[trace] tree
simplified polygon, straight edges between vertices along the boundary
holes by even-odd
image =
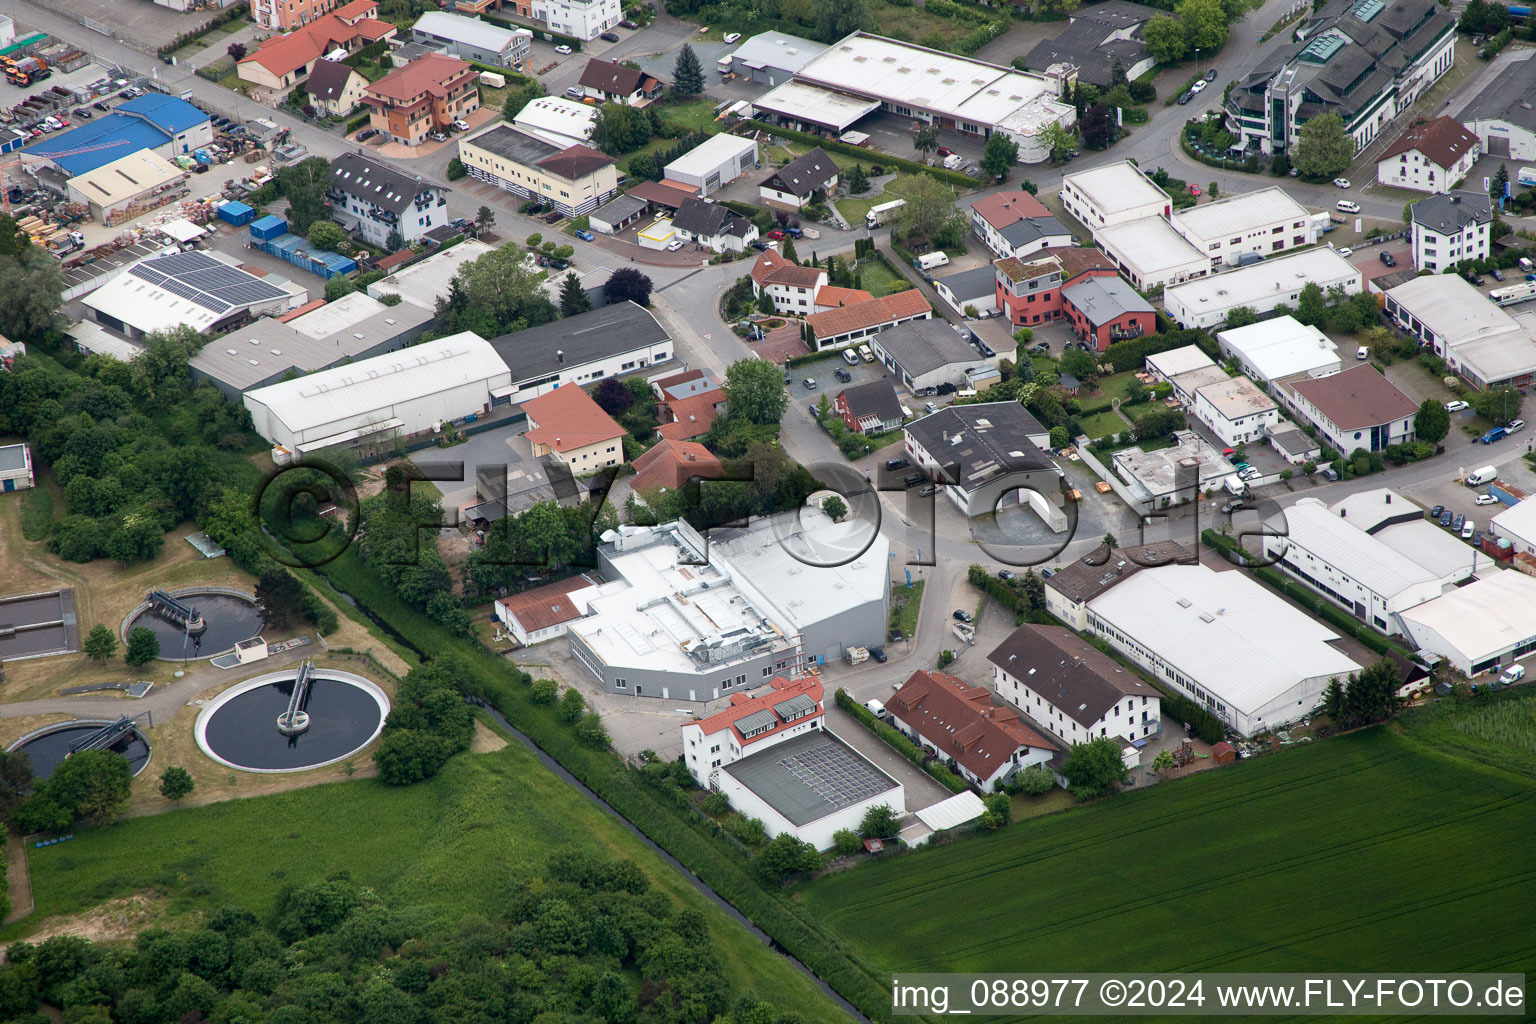
[[[981,168],[991,177],[999,181],[1005,180],[1018,160],[1018,145],[1001,132],[995,132],[988,137],[980,164]]]
[[[122,755],[111,751],[95,750],[78,752],[64,759],[39,789],[62,808],[72,813],[72,817],[89,820],[99,824],[107,824],[114,820],[126,806],[130,793],[132,773],[129,763]]]
[[[1300,174],[1315,178],[1325,178],[1339,174],[1348,167],[1354,155],[1354,144],[1338,115],[1330,111],[1310,118],[1299,129],[1297,142],[1291,155],[1291,161]]]
[[[495,223],[495,211],[487,205],[481,205],[478,209],[475,218],[475,225],[477,233],[483,233],[489,230]]]
[[[1081,379],[1095,373],[1097,369],[1097,359],[1091,354],[1075,347],[1064,351],[1059,361],[1061,371]]]
[[[1068,787],[1080,801],[1115,793],[1128,777],[1118,741],[1107,737],[1101,737],[1084,743],[1072,744],[1062,768],[1062,774],[1068,781]]]
[[[787,260],[793,263],[798,263],[798,255],[793,242],[793,238],[786,235],[782,242],[781,251],[781,255]]]
[[[862,837],[880,839],[891,838],[898,834],[900,827],[900,816],[888,804],[880,804],[871,807],[867,810],[861,822],[859,832]]]
[[[1188,47],[1201,50],[1205,54],[1212,56],[1226,43],[1228,36],[1228,18],[1220,0],[1183,0],[1175,9],[1179,22],[1183,26]]]
[[[772,884],[780,884],[788,878],[797,875],[808,875],[820,866],[821,858],[815,847],[788,832],[784,832],[770,840],[756,855],[753,862],[753,869],[763,881]]]
[[[59,295],[66,289],[60,261],[38,246],[28,244],[10,259],[0,258],[0,323],[4,323],[6,335],[14,340],[37,341],[55,330],[62,329],[67,322],[60,309]]]
[[[340,226],[329,220],[316,220],[311,225],[306,238],[316,250],[336,252],[340,246],[347,242],[347,234]]]
[[[557,708],[557,715],[564,723],[573,724],[586,712],[586,703],[580,692],[574,688],[568,688],[561,696]]]
[[[906,195],[906,205],[897,210],[892,230],[894,236],[913,247],[917,251],[925,251],[930,248],[945,248],[964,244],[966,220],[955,205],[955,197],[951,188],[929,174],[920,173],[913,176]],[[829,278],[831,273],[829,259]]]
[[[1324,714],[1337,724],[1343,724],[1346,705],[1346,696],[1344,684],[1336,677],[1330,679],[1322,694],[1321,701]]]
[[[685,43],[674,64],[671,92],[675,95],[685,98],[700,94],[704,89],[703,70],[697,57],[690,45]]]
[[[1442,441],[1448,435],[1450,424],[1450,417],[1440,402],[1433,399],[1426,399],[1421,405],[1414,418],[1414,431],[1417,439],[1432,444]]]
[[[1053,120],[1046,125],[1041,134],[1042,143],[1048,152],[1052,161],[1058,163],[1066,158],[1067,154],[1071,152],[1077,140],[1074,133],[1062,127],[1058,122]]]
[[[767,288],[763,288],[759,293],[757,301],[757,307],[759,312],[765,315],[772,315],[775,311],[775,307],[773,299]]]
[[[185,768],[177,766],[171,766],[166,768],[161,777],[160,791],[162,795],[171,800],[178,801],[193,791],[195,783],[189,772]]]
[[[400,232],[392,229],[386,237],[384,246],[388,253],[395,253],[404,247],[404,239]]]
[[[29,756],[25,750],[0,751],[0,820],[11,821],[19,804],[33,788],[33,775]]]
[[[558,310],[544,293],[538,272],[526,262],[521,248],[514,244],[506,244],[459,268],[451,285],[449,296],[438,298],[438,317],[443,334],[468,329],[487,337],[495,337],[521,326],[536,326],[558,318]]]
[[[536,99],[545,95],[544,85],[533,77],[525,78],[522,84],[516,87],[510,87],[504,102],[502,113],[504,119],[509,122],[513,121],[526,105]]]
[[[1119,134],[1113,116],[1107,107],[1096,102],[1086,108],[1080,121],[1079,128],[1084,145],[1091,149],[1104,149],[1114,142]]]
[[[578,740],[586,746],[603,751],[609,746],[610,738],[605,728],[601,722],[601,717],[597,712],[593,711],[582,716],[575,725],[575,732]]]
[[[1175,766],[1175,761],[1171,752],[1165,749],[1159,752],[1154,758],[1151,764],[1152,770],[1160,774],[1167,772]]]
[[[938,148],[938,134],[936,126],[924,124],[917,131],[914,136],[914,149],[921,154],[925,162],[930,162],[929,155]]]
[[[1156,14],[1145,24],[1143,31],[1143,39],[1147,50],[1159,64],[1171,64],[1183,58],[1189,48],[1184,27],[1180,22],[1167,14]]]
[[[838,496],[832,495],[822,501],[821,506],[824,513],[834,521],[838,521],[848,514],[848,508],[845,502]]]
[[[850,195],[862,195],[868,191],[870,186],[867,174],[861,163],[856,163],[854,168],[847,175],[846,182]]]
[[[295,164],[285,165],[277,171],[276,182],[279,193],[290,201],[286,217],[290,231],[295,234],[306,236],[311,225],[317,220],[328,219],[325,202],[325,191],[330,179],[330,165],[328,160],[313,156]]]
[[[1469,0],[1457,25],[1461,32],[1469,34],[1496,34],[1511,24],[1508,8],[1498,3],[1490,3],[1483,0]]]
[[[644,111],[621,103],[611,102],[602,105],[594,123],[592,139],[594,144],[606,154],[615,155],[632,152],[644,146],[651,136],[651,124]]]
[[[1052,790],[1056,785],[1055,775],[1048,768],[1041,764],[1035,764],[1020,772],[1017,778],[1020,789],[1028,795],[1037,796],[1042,795]]]
[[[610,376],[603,379],[599,384],[593,396],[598,405],[611,416],[620,416],[635,404],[636,398],[634,394],[621,378]]]
[[[729,418],[756,424],[778,424],[788,406],[788,395],[783,384],[782,372],[772,363],[758,358],[749,358],[735,361],[728,367],[723,389],[729,404]]]
[[[82,645],[82,651],[90,658],[95,661],[104,661],[111,657],[115,654],[118,644],[117,635],[106,625],[97,623],[90,631]]]
[[[302,583],[287,570],[279,567],[263,571],[258,580],[254,594],[264,622],[275,628],[289,627],[299,622],[304,615],[306,593]]]
[[[632,301],[643,307],[649,307],[652,288],[652,280],[637,269],[625,267],[614,271],[605,283],[604,290],[607,302],[611,304],[623,301]]]
[[[833,834],[833,842],[836,853],[841,856],[852,856],[863,850],[862,842],[856,832],[848,829],[840,829]]]
[[[1501,162],[1490,182],[1490,195],[1496,203],[1504,195],[1505,189],[1509,181],[1509,174],[1506,163]]]
[[[139,626],[129,630],[125,660],[129,665],[140,666],[158,658],[160,653],[160,644],[158,636],[148,627]]]
[[[1401,685],[1401,678],[1395,665],[1383,658],[1350,678],[1344,689],[1339,724],[1347,726],[1364,725],[1390,718],[1401,704],[1397,692]],[[1325,710],[1330,704],[1330,692],[1335,681],[1331,681],[1329,691],[1325,691]]]
[[[1519,417],[1523,402],[1523,396],[1520,391],[1507,387],[1491,389],[1470,394],[1468,400],[1478,414],[1488,419],[1496,426],[1504,426],[1514,419]]]
[[[1326,299],[1321,287],[1315,282],[1307,282],[1300,290],[1295,314],[1295,318],[1302,323],[1320,328],[1325,325],[1327,317]]]
[[[233,60],[237,62],[241,60],[246,56],[247,50],[246,46],[242,43],[238,42],[233,42],[227,47],[226,52]]]
[[[1228,311],[1226,329],[1235,329],[1239,327],[1248,326],[1258,322],[1257,316],[1252,308],[1245,306],[1237,306]]]
[[[1115,549],[1119,546],[1116,536],[1111,532],[1106,532],[1101,540],[1101,544],[1111,549]]]
[[[567,317],[590,311],[592,304],[579,278],[573,271],[564,276],[561,287],[559,303],[562,317]]]
[[[530,699],[537,704],[553,704],[558,697],[558,684],[552,679],[539,679],[532,684],[530,690]]]
[[[873,19],[864,0],[813,0],[814,13],[815,37],[820,42],[831,43],[855,31],[867,30],[873,27]]]

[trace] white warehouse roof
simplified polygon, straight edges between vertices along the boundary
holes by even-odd
[[[1399,614],[1412,637],[1423,646],[1428,646],[1434,635],[1458,652],[1465,664],[1478,665],[1531,638],[1536,632],[1536,579],[1514,569],[1494,573]]]
[[[940,831],[951,828],[979,818],[985,813],[986,808],[980,797],[971,791],[967,790],[915,812],[917,819],[934,831]]]
[[[1169,203],[1169,196],[1149,179],[1139,168],[1127,161],[1117,163],[1063,176],[1064,185],[1069,184],[1084,195],[1101,211],[1107,215],[1157,202]]]
[[[1536,544],[1536,498],[1527,498],[1500,512],[1492,518],[1493,532],[1498,536],[1522,540],[1528,545]]]
[[[1244,306],[1265,309],[1273,308],[1275,295],[1287,297],[1309,282],[1316,282],[1326,291],[1330,286],[1352,279],[1359,285],[1362,273],[1331,248],[1316,247],[1169,287],[1164,294],[1165,309],[1176,298],[1185,308],[1198,312]]]
[[[412,27],[414,31],[421,31],[443,38],[465,43],[478,49],[501,52],[519,35],[533,36],[529,29],[505,29],[482,20],[439,11],[430,11],[421,15]]]
[[[843,130],[879,108],[880,100],[862,98],[796,80],[790,79],[751,102],[754,108]]]
[[[494,247],[475,239],[467,239],[461,243],[402,269],[368,286],[367,295],[380,300],[387,294],[399,294],[403,300],[434,311],[437,297],[448,295],[452,281],[460,267],[492,251]]]
[[[360,416],[482,379],[509,378],[509,369],[490,343],[467,331],[452,336],[315,373],[248,392],[245,400],[262,405],[295,434],[354,416]]]
[[[1216,366],[1215,362],[1209,358],[1198,345],[1191,344],[1183,347],[1149,355],[1146,359],[1147,365],[1166,378],[1172,378],[1190,371]]]
[[[1339,636],[1265,588],[1244,571],[1215,571],[1203,565],[1169,565],[1142,570],[1090,602],[1089,609],[1162,659],[1207,692],[1246,716],[1282,697],[1305,680],[1320,677],[1346,677],[1362,667],[1329,644]]]
[[[545,96],[527,103],[514,119],[514,125],[552,145],[568,147],[591,139],[595,129],[598,107],[566,98]]]
[[[1145,280],[1151,280],[1165,272],[1202,263],[1209,264],[1208,258],[1181,235],[1162,217],[1152,216],[1093,229],[1094,238],[1100,246],[1137,272]]]
[[[664,170],[666,178],[675,178],[678,173],[702,177],[725,163],[738,159],[744,153],[755,152],[756,140],[720,132],[667,165]]]
[[[733,63],[740,63],[755,69],[771,67],[794,73],[826,50],[825,44],[779,32],[764,32],[746,39],[732,54]]]
[[[1270,226],[1278,221],[1299,222],[1311,215],[1279,187],[1271,187],[1253,192],[1230,196],[1183,210],[1172,211],[1171,217],[1177,224],[1200,238],[1211,239],[1236,235]]]
[[[1287,315],[1245,326],[1221,331],[1217,335],[1218,341],[1265,381],[1274,381],[1296,373],[1308,373],[1330,367],[1335,371],[1340,367],[1337,345],[1316,327],[1302,324],[1293,317]]]
[[[1473,339],[1524,335],[1515,318],[1458,274],[1432,274],[1414,278],[1389,290],[1385,295],[1410,313],[1444,345],[1455,346]]]
[[[1363,531],[1358,524],[1332,510],[1318,498],[1303,498],[1271,519],[1269,525],[1277,534],[1283,530],[1289,541],[1377,594],[1389,598],[1414,585],[1438,580],[1441,575],[1420,565],[1413,559]]]

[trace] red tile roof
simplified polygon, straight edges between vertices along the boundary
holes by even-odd
[[[690,477],[716,478],[724,473],[719,458],[702,445],[691,441],[664,439],[633,461],[636,474],[629,483],[634,492],[644,492],[656,488],[678,490]]]
[[[473,67],[469,62],[433,52],[425,54],[372,83],[367,88],[366,92],[400,102],[407,102],[424,93],[436,96],[444,95],[453,80],[473,71]]]
[[[608,94],[627,96],[641,90],[650,91],[659,84],[658,80],[645,72],[613,61],[590,58],[578,81],[579,86]]]
[[[328,303],[326,299],[322,298],[313,300],[276,318],[278,322],[285,323],[302,316]]]
[[[681,440],[700,436],[707,433],[718,415],[717,405],[725,403],[726,397],[722,389],[715,389],[707,392],[676,399],[667,399],[658,403],[658,412],[664,411],[671,419],[659,425],[656,432],[659,436],[674,440]]]
[[[603,167],[615,163],[614,159],[589,146],[577,144],[537,162],[539,167],[568,181],[573,181],[591,174]]]
[[[663,179],[659,184],[668,188],[687,193],[690,196],[697,196],[700,187],[672,179]]]
[[[805,677],[792,681],[780,676],[772,679],[768,693],[737,693],[731,696],[731,707],[696,722],[707,736],[729,729],[733,732],[737,742],[744,747],[749,743],[758,742],[792,725],[799,725],[824,715],[822,704],[824,691],[821,682],[813,677]],[[759,711],[770,710],[777,704],[801,694],[808,696],[817,703],[817,711],[788,723],[781,722],[773,728],[748,739],[743,737],[735,727],[738,721]]]
[[[522,408],[531,426],[526,435],[531,442],[548,445],[558,452],[571,451],[623,436],[625,432],[581,387],[566,385],[522,404]]]
[[[973,203],[972,209],[996,229],[1001,229],[1020,220],[1039,217],[1052,217],[1051,211],[1033,195],[1022,190],[995,193]]]
[[[820,269],[806,266],[801,266],[787,259],[771,248],[760,253],[751,271],[751,278],[760,286],[775,284],[813,290],[823,273]]]
[[[1056,257],[1062,264],[1065,272],[1063,284],[1068,282],[1085,271],[1097,269],[1115,271],[1115,264],[1106,254],[1095,248],[1071,247],[1056,247],[1042,250],[1043,253]]]
[[[989,780],[1021,746],[1054,752],[1055,746],[1021,721],[1013,711],[990,704],[990,689],[970,685],[954,676],[934,671],[918,670],[886,703],[889,712],[937,748],[941,756],[951,757],[978,779]]]
[[[338,18],[349,21],[366,15],[369,11],[378,7],[377,0],[351,0],[351,2],[338,9],[334,12]]]
[[[626,190],[628,194],[649,202],[675,209],[686,199],[693,194],[681,188],[677,188],[672,185],[659,182],[643,181]]]
[[[393,24],[374,18],[364,18],[350,25],[339,12],[333,12],[287,34],[273,37],[260,45],[256,51],[243,58],[239,63],[256,62],[277,77],[290,74],[322,56],[339,45],[348,46],[355,41],[364,39],[365,45],[394,35],[397,30]],[[355,12],[348,17],[354,17],[377,5],[376,0],[362,0],[364,7],[358,8],[357,1],[342,10]]]
[[[828,285],[821,288],[816,292],[814,299],[815,305],[839,307],[873,300],[874,296],[870,292],[859,289],[846,288]]]
[[[817,337],[832,337],[851,331],[876,326],[932,311],[930,306],[917,289],[909,290],[815,314],[805,318]]]
[[[1441,116],[1427,122],[1409,127],[1378,160],[1388,160],[1416,149],[1441,167],[1451,167],[1478,144],[1478,136],[1468,130],[1456,120],[1447,116]]]
[[[572,592],[597,585],[598,581],[583,574],[533,589],[498,601],[499,605],[526,631],[530,633],[579,618],[583,613],[569,596]]]

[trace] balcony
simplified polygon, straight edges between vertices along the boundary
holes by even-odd
[[[1110,329],[1110,338],[1111,342],[1129,340],[1138,338],[1144,334],[1144,328],[1138,324],[1127,328],[1117,327],[1112,326]]]

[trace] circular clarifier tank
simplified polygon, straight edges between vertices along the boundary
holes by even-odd
[[[381,731],[390,706],[388,697],[378,685],[360,676],[327,668],[313,669],[308,690],[299,710],[308,718],[304,730],[287,735],[278,721],[287,714],[299,668],[295,668],[265,675],[237,684],[205,705],[195,723],[195,740],[206,755],[226,766],[252,772],[291,772],[318,768],[346,759],[369,745]]]
[[[231,651],[237,642],[257,636],[261,631],[263,623],[261,612],[252,597],[232,592],[199,591],[195,589],[174,592],[176,600],[196,611],[201,617],[204,627],[201,633],[189,633],[184,623],[174,620],[148,602],[132,614],[124,629],[124,638],[130,629],[141,626],[151,629],[160,640],[160,659],[172,661],[194,660],[213,657]]]
[[[9,748],[10,751],[25,750],[29,756],[35,783],[47,779],[68,755],[72,747],[113,723],[112,719],[79,719],[46,726],[24,736]],[[151,746],[144,734],[134,727],[115,740],[107,749],[123,754],[136,776],[148,762],[151,754]]]

